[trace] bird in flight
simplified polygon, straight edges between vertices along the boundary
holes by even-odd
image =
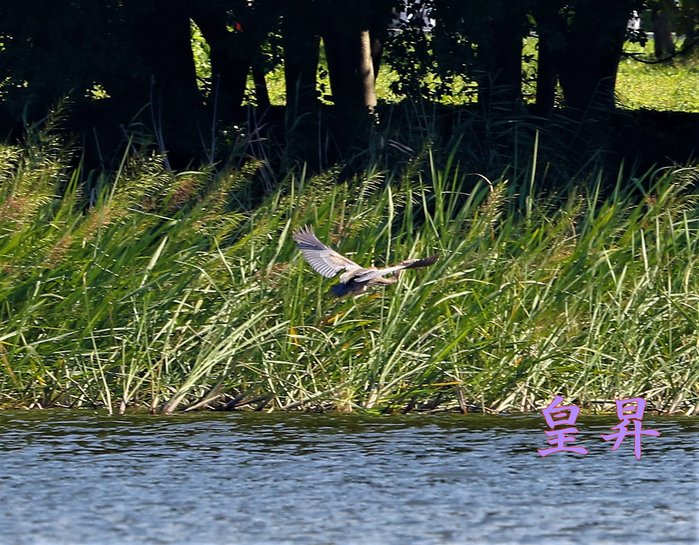
[[[371,267],[362,267],[319,241],[310,227],[306,226],[295,231],[292,236],[305,259],[315,271],[327,278],[335,277],[340,271],[344,271],[339,278],[339,282],[331,287],[331,291],[335,296],[339,297],[352,293],[362,293],[369,287],[387,285],[396,283],[401,272],[406,269],[425,267],[433,264],[439,259],[437,255],[422,259],[409,259],[392,266],[383,268]]]

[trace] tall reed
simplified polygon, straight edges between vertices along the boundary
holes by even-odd
[[[523,167],[492,180],[463,170],[453,154],[438,160],[428,151],[399,171],[370,170],[346,183],[337,183],[335,170],[315,176],[292,172],[257,208],[245,207],[236,198],[255,178],[256,162],[236,171],[168,171],[158,157],[125,162],[114,175],[102,174],[92,195],[81,195],[83,172],[75,168],[61,143],[49,139],[24,147],[0,146],[0,404],[7,406],[106,407],[110,412],[142,407],[165,412],[203,407],[396,411],[455,408],[496,412],[537,410],[559,392],[590,410],[604,409],[616,398],[639,395],[660,411],[699,414],[699,355],[698,208],[690,190],[699,175],[698,169],[666,169],[635,178],[621,171],[615,190],[602,194],[600,180],[576,179],[556,195],[539,193],[536,155]],[[381,263],[439,252],[437,265],[405,274],[397,285],[364,296],[336,300],[327,293],[331,282],[313,273],[295,249],[290,233],[300,225],[311,224],[320,238],[361,264]]]

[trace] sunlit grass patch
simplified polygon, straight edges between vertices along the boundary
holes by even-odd
[[[665,63],[645,64],[633,58],[624,58],[619,66],[616,89],[619,103],[624,107],[630,109],[645,109],[699,112],[699,59],[695,56],[682,56]],[[648,43],[644,49],[639,46],[627,45],[628,50],[642,55],[646,59],[653,61],[652,50],[652,43]]]

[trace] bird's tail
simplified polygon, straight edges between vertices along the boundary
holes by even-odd
[[[401,264],[404,264],[406,269],[411,268],[416,268],[429,266],[435,263],[438,259],[439,255],[432,255],[432,256],[422,259],[407,260],[402,262]]]

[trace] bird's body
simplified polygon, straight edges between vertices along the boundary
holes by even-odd
[[[331,291],[334,295],[340,297],[352,293],[361,293],[369,287],[394,284],[398,281],[399,274],[406,269],[430,266],[437,261],[437,255],[422,259],[412,259],[403,261],[393,266],[381,268],[373,267],[363,267],[359,265],[330,248],[317,239],[311,228],[306,226],[294,232],[293,237],[305,259],[315,271],[327,278],[335,277],[340,271],[344,271],[339,277],[339,283],[332,286]]]

